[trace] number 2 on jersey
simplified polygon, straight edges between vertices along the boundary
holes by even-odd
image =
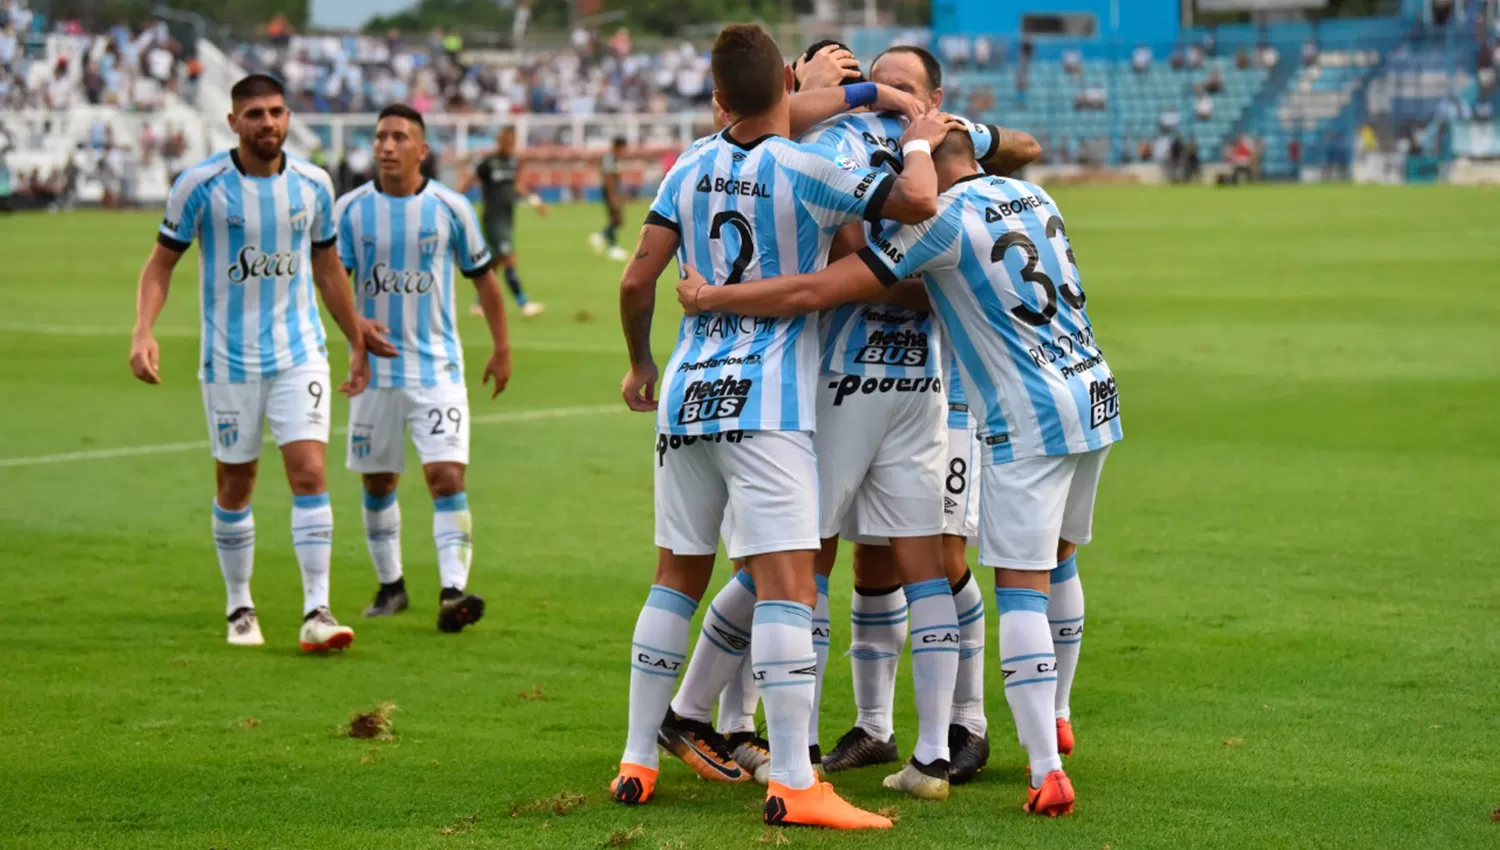
[[[753,232],[748,221],[739,211],[726,210],[718,213],[712,220],[709,235],[710,239],[720,239],[723,228],[727,225],[738,232],[740,240],[739,251],[732,263],[729,274],[723,284],[735,284],[741,282],[745,271],[754,256]]]

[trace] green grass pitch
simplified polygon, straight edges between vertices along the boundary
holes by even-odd
[[[1099,338],[1120,379],[1126,440],[1110,455],[1093,543],[1079,557],[1090,617],[1074,704],[1080,749],[1067,765],[1080,794],[1076,816],[1044,823],[1021,815],[1023,764],[998,681],[989,686],[993,762],[946,804],[923,804],[882,790],[880,769],[837,778],[851,800],[899,814],[891,834],[774,833],[759,824],[760,789],[706,785],[668,759],[652,806],[615,806],[604,793],[623,744],[628,669],[625,646],[652,572],[651,418],[627,413],[616,390],[625,366],[615,304],[620,265],[593,256],[585,243],[602,210],[562,207],[548,221],[520,213],[521,273],[547,315],[512,323],[516,349],[512,386],[494,403],[479,395],[482,323],[465,316],[475,423],[469,486],[477,530],[473,589],[489,599],[487,619],[462,636],[437,634],[429,501],[416,479],[402,486],[406,561],[415,606],[404,618],[364,623],[357,614],[376,586],[361,537],[357,477],[343,470],[343,437],[329,451],[335,530],[334,610],[359,631],[351,652],[331,658],[302,657],[295,646],[300,597],[279,458],[268,453],[255,506],[259,535],[255,591],[269,645],[248,651],[225,645],[221,585],[208,532],[212,469],[197,383],[195,256],[183,262],[161,328],[163,386],[133,382],[126,361],[136,276],[154,234],[156,212],[0,218],[5,266],[0,296],[0,846],[48,848],[662,848],[807,847],[1256,848],[1499,847],[1500,657],[1500,195],[1453,188],[1261,188],[1239,190],[1059,189]],[[849,575],[842,566],[833,579],[834,646],[821,713],[826,746],[853,718],[847,658]],[[394,702],[394,741],[353,740],[340,732],[355,711]],[[659,287],[656,353],[665,363],[679,314],[668,282]],[[908,670],[902,669],[896,726],[905,753],[916,729]],[[578,806],[532,803],[581,794]],[[996,667],[992,600],[989,669]]]

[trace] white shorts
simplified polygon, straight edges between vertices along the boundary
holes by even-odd
[[[332,390],[327,360],[302,364],[274,377],[237,384],[201,383],[202,392],[214,459],[225,464],[243,464],[258,460],[261,452],[263,423],[269,421],[271,433],[278,446],[305,440],[327,443],[330,432]]]
[[[883,379],[826,373],[819,378],[816,447],[819,478],[819,531],[825,539],[849,530],[862,537],[922,537],[943,533],[942,468],[947,443],[943,425],[946,408],[940,382],[929,378]]]
[[[1056,551],[1060,540],[1079,545],[1090,543],[1096,492],[1109,446],[1091,452],[1062,456],[1043,456],[984,466],[981,473],[980,565],[1020,570],[1052,570],[1057,566]]]
[[[347,464],[350,470],[360,473],[401,473],[405,471],[405,436],[408,426],[421,463],[449,462],[467,465],[469,461],[470,427],[466,386],[462,384],[444,384],[436,387],[366,389],[351,400]]]
[[[811,433],[794,431],[735,431],[697,437],[658,434],[655,449],[655,544],[679,555],[714,555],[727,509],[735,517],[725,542],[731,560],[775,552],[819,549],[817,530],[817,469]]]
[[[981,489],[978,480],[979,444],[975,429],[967,427],[949,427],[947,431],[947,450],[943,484],[944,525],[942,534],[970,538],[971,544],[978,535]]]

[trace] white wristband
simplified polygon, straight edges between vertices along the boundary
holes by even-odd
[[[908,143],[902,147],[903,158],[909,156],[914,152],[919,151],[926,153],[930,156],[932,151],[929,142],[924,139],[920,139]]]

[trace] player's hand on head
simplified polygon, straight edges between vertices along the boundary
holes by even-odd
[[[682,268],[682,276],[676,287],[678,299],[686,315],[697,315],[700,311],[697,303],[700,290],[708,284],[705,278],[692,266],[685,264]]]
[[[932,110],[913,120],[908,126],[901,140],[902,147],[916,141],[926,141],[934,149],[938,147],[950,131],[962,128],[954,116]]]
[[[928,111],[927,105],[915,96],[883,84],[876,84],[877,97],[874,106],[875,111],[899,113],[910,121],[914,121]]]
[[[506,388],[512,372],[511,355],[509,348],[495,350],[486,363],[481,382],[487,386],[493,378],[494,384],[491,399],[495,398]]]
[[[347,380],[340,385],[339,391],[351,399],[367,388],[371,377],[371,372],[367,354],[362,348],[356,346],[351,348],[349,363],[349,372]]]
[[[794,70],[803,90],[830,87],[840,85],[843,80],[857,78],[860,74],[857,60],[848,50],[836,45],[828,45],[817,52],[810,61],[800,62]]]
[[[647,412],[656,410],[658,405],[655,395],[655,391],[659,376],[656,364],[651,361],[633,365],[622,381],[622,395],[627,405],[632,411]]]
[[[130,355],[130,364],[133,374],[137,379],[150,384],[159,384],[159,345],[152,335],[147,335],[133,338]]]
[[[388,339],[389,328],[382,324],[373,320],[361,320],[361,341],[363,348],[371,354],[381,357],[394,357],[400,353],[393,343]]]

